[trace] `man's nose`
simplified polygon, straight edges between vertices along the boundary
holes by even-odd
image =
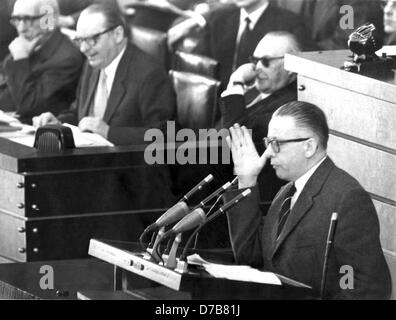
[[[18,34],[22,34],[27,32],[29,29],[28,25],[27,24],[24,20],[20,20],[22,21],[18,21],[18,24],[17,22],[16,27]]]
[[[275,153],[271,145],[268,145],[268,146],[265,151],[266,154],[268,158],[273,158],[275,155]]]
[[[89,49],[89,47],[87,43],[85,42],[87,41],[82,41],[80,45],[80,51],[85,54]]]

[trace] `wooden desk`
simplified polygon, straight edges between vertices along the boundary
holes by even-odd
[[[42,153],[34,149],[0,138],[0,255],[11,261],[19,262],[79,258],[87,257],[89,238],[96,237],[135,241],[141,233],[145,225],[149,224],[176,200],[171,192],[171,182],[167,166],[149,166],[144,162],[144,146],[116,147],[99,147],[68,150],[61,153]]]
[[[287,55],[285,61],[285,68],[298,74],[298,100],[314,103],[325,111],[327,116],[330,129],[330,137],[328,149],[329,154],[338,166],[344,169],[358,180],[370,194],[378,213],[381,229],[381,242],[392,273],[393,281],[393,287],[396,288],[396,81],[395,77],[384,81],[341,70],[345,60],[350,60],[350,52],[346,50],[336,51],[308,52],[295,55]]]

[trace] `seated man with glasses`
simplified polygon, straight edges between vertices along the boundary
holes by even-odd
[[[3,71],[5,80],[0,89],[0,108],[4,111],[15,111],[21,116],[23,121],[30,122],[32,117],[47,111],[57,114],[68,108],[74,99],[84,59],[78,50],[66,36],[62,34],[57,26],[59,11],[57,0],[16,0],[10,21],[16,28],[18,35],[9,45],[10,55],[4,60]]]
[[[274,111],[284,104],[297,99],[297,90],[296,75],[284,69],[284,55],[287,53],[296,53],[300,51],[300,46],[294,35],[285,31],[275,31],[267,34],[258,44],[251,59],[251,63],[245,64],[241,66],[231,75],[227,90],[223,92],[220,105],[221,111],[221,128],[228,128],[235,123],[243,125],[252,130],[253,140],[259,152],[263,152],[262,140],[267,134],[268,124]],[[271,168],[266,168],[259,178],[271,183],[261,185],[261,195],[264,200],[271,200],[284,182],[278,179]]]
[[[227,140],[232,152],[235,173],[238,177],[239,189],[252,188],[251,196],[228,212],[229,229],[233,250],[237,263],[250,265],[274,272],[309,285],[318,294],[321,290],[323,264],[330,221],[333,213],[338,213],[338,222],[334,237],[333,246],[328,258],[327,278],[323,298],[328,299],[389,299],[391,292],[391,279],[381,246],[379,222],[375,208],[369,195],[355,179],[346,172],[337,167],[327,155],[327,147],[329,132],[326,117],[321,109],[309,103],[293,101],[286,104],[275,111],[269,124],[268,137],[264,139],[267,150],[260,156],[257,152],[247,128],[236,125],[230,128],[230,135]],[[279,178],[289,181],[278,193],[272,203],[265,217],[260,212],[257,187],[257,177],[267,162],[274,168]],[[341,271],[348,265],[348,281],[341,281],[346,272]],[[236,191],[232,190],[225,196],[231,199]]]
[[[99,134],[116,145],[143,144],[146,130],[152,128],[165,129],[167,121],[175,118],[175,95],[169,78],[164,68],[152,58],[131,43],[129,30],[119,8],[113,5],[99,4],[93,4],[82,11],[77,24],[75,43],[87,58],[87,62],[84,67],[77,93],[77,99],[68,111],[64,112],[57,117],[50,113],[45,113],[33,119],[33,124],[37,126],[65,122],[78,125],[82,131],[88,131]]]

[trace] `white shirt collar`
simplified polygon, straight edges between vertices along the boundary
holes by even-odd
[[[100,71],[103,72],[104,72],[106,76],[106,82],[109,94],[111,91],[117,69],[121,59],[126,49],[126,44],[125,46],[117,56],[107,67]]]
[[[291,207],[293,207],[299,196],[303,190],[306,184],[310,178],[321,164],[322,164],[327,157],[327,155],[322,159],[314,166],[310,169],[302,176],[296,180],[294,184],[295,184],[296,191],[291,201]]]
[[[240,17],[241,25],[243,21],[243,27],[245,27],[245,20],[248,16],[250,20],[250,30],[253,30],[258,21],[264,12],[267,8],[269,4],[269,2],[266,2],[263,6],[259,8],[252,12],[253,13],[248,14],[244,8],[241,9],[241,13]]]

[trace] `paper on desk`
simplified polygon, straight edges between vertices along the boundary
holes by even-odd
[[[65,123],[63,123],[63,125],[69,127],[72,131],[74,140],[76,147],[81,147],[102,146],[115,146],[112,143],[98,134],[93,133],[83,132],[76,126]]]
[[[20,124],[19,118],[18,120],[14,115],[14,113],[5,112],[1,110],[0,111],[0,121],[1,123],[10,124]]]
[[[203,259],[198,254],[194,254],[187,257],[188,264],[192,264],[202,266],[208,273],[217,278],[224,278],[232,280],[251,282],[267,284],[281,285],[282,284],[280,280],[274,273],[270,272],[263,272],[253,268],[249,266],[237,265],[227,265],[211,263]]]
[[[66,123],[62,125],[69,127],[72,131],[73,136],[76,147],[80,148],[83,147],[108,146],[114,146],[113,144],[101,136],[93,133],[81,132],[79,128],[75,126]],[[32,126],[27,125],[20,123],[13,122],[8,125],[13,126],[20,127],[21,130],[17,131],[7,132],[1,132],[0,137],[5,138],[17,143],[32,147],[34,146],[35,135],[36,129]]]

